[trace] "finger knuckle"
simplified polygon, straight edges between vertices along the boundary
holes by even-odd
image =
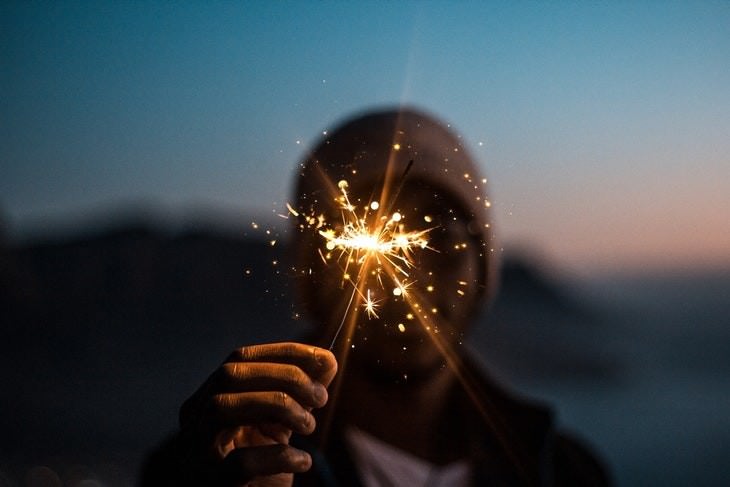
[[[232,405],[232,401],[230,396],[225,394],[217,394],[212,396],[209,400],[209,407],[213,414],[219,415],[225,413]]]
[[[245,380],[250,374],[250,367],[248,364],[240,362],[231,362],[224,364],[221,368],[221,372],[222,378],[226,384],[231,385],[241,380]]]
[[[303,434],[309,434],[313,433],[316,427],[316,420],[313,415],[305,411],[303,414],[304,417],[303,422]]]
[[[283,369],[283,379],[297,389],[301,388],[309,384],[310,380],[306,374],[298,367],[294,366],[288,366]]]
[[[293,452],[291,448],[280,448],[278,452],[278,456],[279,462],[288,465],[292,465],[296,463],[297,459],[297,455]]]
[[[287,410],[291,407],[292,403],[291,397],[286,392],[282,391],[276,391],[275,394],[275,401],[283,410]]]
[[[290,358],[293,358],[297,356],[298,348],[298,344],[291,342],[285,342],[280,344],[280,350],[283,355]]]
[[[243,360],[247,352],[248,347],[246,346],[240,346],[232,351],[229,356],[228,355],[227,361],[236,361]]]

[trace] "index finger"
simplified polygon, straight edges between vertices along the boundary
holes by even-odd
[[[246,346],[237,349],[228,357],[227,362],[268,362],[289,364],[298,366],[314,380],[326,386],[330,384],[337,371],[337,362],[333,353],[323,348],[296,342],[283,342],[277,343]]]

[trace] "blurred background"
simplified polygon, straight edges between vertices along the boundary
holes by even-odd
[[[285,212],[294,167],[305,152],[342,119],[369,108],[410,103],[445,119],[467,142],[488,177],[504,263],[502,293],[469,339],[488,367],[516,390],[554,404],[560,424],[588,441],[604,459],[619,485],[722,485],[730,475],[730,47],[729,2],[314,2],[8,2],[0,4],[0,388],[0,485],[133,485],[144,454],[175,427],[178,406],[237,344],[296,337],[305,329],[287,285]]]

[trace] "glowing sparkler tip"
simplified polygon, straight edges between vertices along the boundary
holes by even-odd
[[[387,289],[382,277],[389,277],[395,285],[392,289],[393,295],[401,298],[415,309],[419,307],[417,303],[410,303],[408,288],[416,281],[402,282],[398,278],[409,277],[408,270],[416,265],[413,256],[414,249],[429,249],[426,235],[431,230],[407,231],[402,222],[405,218],[398,210],[389,216],[381,214],[374,215],[367,212],[382,209],[381,202],[377,200],[362,204],[359,199],[351,201],[347,191],[349,184],[344,178],[337,183],[340,193],[335,199],[342,216],[342,223],[333,226],[321,215],[315,219],[314,212],[304,217],[309,227],[315,229],[324,240],[324,249],[316,249],[325,265],[330,265],[333,259],[342,265],[342,284],[347,283],[353,287],[352,296],[359,295],[361,299],[356,306],[362,306],[369,319],[379,318],[378,312],[380,300],[375,299],[371,289],[365,290],[364,282],[373,278],[383,290]],[[415,319],[414,313],[408,313],[407,318],[411,320]],[[296,214],[295,210],[288,205],[289,213]],[[424,218],[427,222],[433,221],[431,215]]]

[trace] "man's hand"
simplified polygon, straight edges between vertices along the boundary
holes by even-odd
[[[307,453],[288,445],[291,433],[310,434],[315,430],[315,420],[310,410],[326,405],[328,397],[326,388],[335,376],[337,365],[334,355],[326,349],[298,343],[277,343],[244,347],[235,351],[182,406],[180,416],[182,435],[194,451],[192,462],[199,460],[205,476],[213,483],[225,485],[243,485],[254,480],[256,485],[291,485],[294,473],[306,472],[311,466],[311,458]]]

